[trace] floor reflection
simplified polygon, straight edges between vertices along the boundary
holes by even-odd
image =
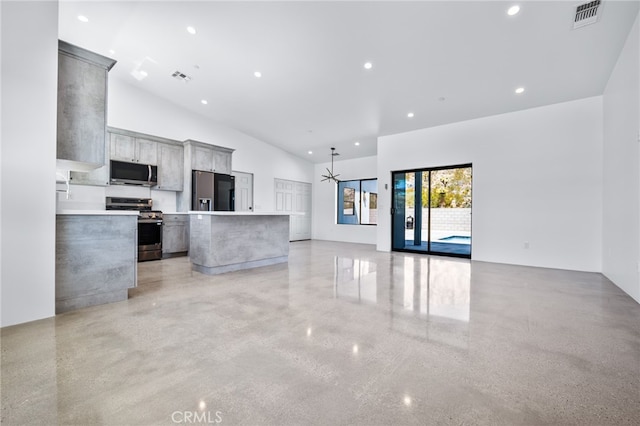
[[[438,258],[429,256],[419,257],[402,256],[398,258],[400,264],[392,262],[389,272],[380,274],[376,263],[370,261],[336,256],[334,270],[334,297],[374,303],[384,299],[383,294],[388,293],[391,307],[396,311],[400,308],[405,311],[415,312],[428,317],[433,316],[468,322],[470,318],[470,261],[466,260]]]
[[[334,297],[341,298],[354,299],[358,301],[377,302],[377,280],[376,263],[365,260],[337,257],[335,257],[334,280]]]
[[[469,260],[430,256],[403,256],[391,256],[389,263],[379,264],[369,260],[338,256],[334,256],[334,298],[365,304],[372,304],[389,312],[389,329],[415,338],[437,341],[459,348],[468,348],[468,326],[470,319],[470,295],[471,265]]]

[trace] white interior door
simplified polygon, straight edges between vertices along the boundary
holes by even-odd
[[[253,211],[253,174],[235,171],[231,173],[235,178],[235,211]]]
[[[295,213],[303,213],[300,215],[292,215],[290,218],[290,241],[294,241],[311,239],[311,183],[298,182],[281,179],[275,179],[275,201],[276,211]]]

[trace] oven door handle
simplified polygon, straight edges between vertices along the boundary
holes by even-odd
[[[147,219],[140,219],[139,218],[138,223],[147,224],[152,224],[154,223],[158,225],[162,225],[163,220]]]

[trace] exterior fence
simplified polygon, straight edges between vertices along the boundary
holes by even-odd
[[[432,215],[431,220],[431,229],[436,231],[441,230],[452,231],[471,232],[471,208],[433,208],[430,210]],[[422,212],[422,218],[423,228],[426,228],[429,210],[423,207]],[[414,209],[407,208],[405,212],[405,225],[410,215],[415,220]]]

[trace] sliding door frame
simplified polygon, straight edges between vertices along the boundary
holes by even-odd
[[[431,221],[432,217],[431,210],[431,172],[436,171],[463,168],[471,168],[471,218],[473,213],[473,196],[474,192],[473,187],[473,167],[471,162],[463,164],[402,170],[391,171],[392,192],[391,209],[391,251],[404,252],[462,258],[471,259],[473,238],[471,239],[470,250],[470,254],[463,254],[436,252],[431,251]],[[429,212],[427,219],[427,251],[403,248],[394,248],[395,226],[394,222],[395,218],[395,211],[394,204],[396,197],[396,189],[393,183],[395,173],[419,173],[417,172],[427,173],[429,177],[428,179],[427,200],[427,208]],[[472,219],[471,221],[471,230],[470,232],[473,236],[472,227]],[[403,223],[403,232],[405,229],[405,224]],[[406,199],[406,187],[405,189],[405,201]]]

